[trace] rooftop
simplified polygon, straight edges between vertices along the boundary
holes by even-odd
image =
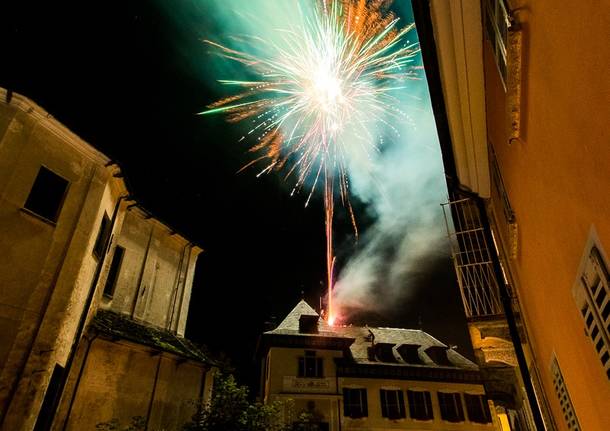
[[[265,332],[265,336],[280,336],[338,338],[352,341],[349,345],[349,351],[353,360],[358,364],[369,365],[400,366],[470,370],[478,370],[476,364],[466,358],[452,348],[443,343],[424,331],[413,329],[358,326],[329,326],[308,303],[302,299],[279,325],[273,330]],[[317,319],[317,331],[304,331],[301,325],[301,316],[312,316]]]

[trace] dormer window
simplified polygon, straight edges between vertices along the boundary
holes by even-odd
[[[315,351],[306,350],[304,356],[298,358],[298,377],[315,378],[323,378],[323,358],[317,356]]]
[[[455,365],[448,359],[447,354],[448,348],[443,346],[432,346],[425,350],[426,353],[435,364],[442,366],[451,366]]]
[[[301,315],[299,319],[299,332],[302,333],[314,334],[318,333],[318,323],[319,317],[314,315]]]
[[[415,344],[402,344],[396,349],[405,362],[411,364],[423,364],[423,362],[419,356],[418,350],[420,346]]]
[[[396,363],[397,361],[393,353],[393,348],[394,344],[388,343],[377,343],[374,347],[374,351],[376,359],[381,362]]]

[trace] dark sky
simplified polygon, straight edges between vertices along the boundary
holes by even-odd
[[[241,131],[225,123],[221,117],[200,117],[193,115],[219,96],[217,84],[199,73],[206,70],[207,48],[200,42],[202,35],[216,32],[219,22],[193,22],[205,6],[205,1],[171,1],[171,11],[150,0],[54,2],[22,1],[2,2],[0,33],[0,85],[29,97],[88,142],[121,163],[137,199],[154,214],[200,244],[207,250],[199,258],[187,330],[188,337],[208,345],[213,352],[226,351],[245,378],[251,377],[254,346],[266,320],[275,315],[279,320],[301,299],[301,290],[313,306],[324,292],[325,262],[323,212],[319,198],[305,209],[303,196],[290,197],[286,186],[274,174],[256,179],[251,171],[236,175],[236,171],[250,159],[246,144],[237,143]],[[381,315],[362,316],[360,323],[384,326],[420,327],[448,344],[459,344],[461,352],[471,356],[459,297],[449,257],[432,259],[417,280],[420,287],[410,299]],[[349,244],[350,229],[339,225],[338,241]],[[368,223],[365,208],[356,202],[357,215],[365,228]]]

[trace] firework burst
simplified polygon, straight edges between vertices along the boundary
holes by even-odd
[[[357,229],[349,197],[349,162],[357,159],[364,168],[383,142],[382,130],[399,134],[393,123],[409,120],[397,95],[406,88],[407,80],[417,78],[416,68],[412,64],[418,51],[417,43],[408,43],[406,36],[414,28],[413,24],[400,28],[398,19],[389,9],[392,0],[311,0],[315,5],[311,13],[306,13],[298,2],[298,23],[274,30],[273,37],[240,36],[232,39],[248,49],[236,49],[206,40],[223,57],[242,64],[252,80],[218,80],[222,84],[238,88],[236,93],[212,104],[200,114],[225,113],[230,122],[250,122],[251,128],[242,139],[250,137],[255,141],[250,150],[258,155],[242,169],[261,162],[265,163],[259,175],[275,170],[283,170],[285,179],[294,181],[293,193],[303,188],[308,190],[306,206],[317,186],[324,192],[328,287],[327,319],[331,324],[336,316],[332,307],[332,292],[334,261],[332,236],[334,205],[337,195],[348,210],[356,233]]]

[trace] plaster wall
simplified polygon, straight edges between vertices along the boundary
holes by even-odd
[[[64,365],[73,342],[76,330],[98,261],[91,253],[103,211],[110,214],[123,189],[112,176],[112,168],[106,167],[107,159],[87,145],[38,107],[21,96],[15,95],[11,104],[0,102],[0,223],[0,418],[5,429],[29,429],[33,428],[54,364]],[[57,222],[51,222],[22,209],[41,165],[70,181]]]
[[[133,417],[140,417],[147,421],[148,429],[161,430],[179,429],[190,420],[195,411],[197,401],[202,393],[205,380],[206,370],[203,365],[179,358],[173,355],[152,350],[134,343],[96,338],[92,341],[82,365],[82,373],[77,382],[71,409],[68,410],[69,399],[62,400],[60,420],[55,421],[54,429],[60,430],[65,420],[67,430],[82,430],[95,429],[96,425],[116,419],[124,426],[130,423]],[[73,381],[77,379],[78,373],[75,369]]]
[[[603,71],[610,70],[610,45],[608,41],[610,15],[601,11],[610,9],[609,1],[572,3],[547,0],[511,2],[523,29],[522,138],[509,144],[505,106],[506,98],[489,44],[485,41],[484,52],[488,137],[495,150],[504,182],[518,225],[518,252],[515,259],[507,261],[516,284],[536,362],[556,423],[561,430],[567,429],[559,402],[554,392],[550,366],[553,353],[557,356],[570,397],[582,429],[605,429],[610,422],[610,384],[591,340],[584,332],[584,324],[572,294],[572,288],[577,280],[580,262],[592,227],[596,230],[601,245],[607,254],[610,249],[610,200],[607,192],[610,188],[610,133],[607,125],[610,114],[610,82]],[[497,199],[493,203],[496,214],[502,211],[501,203]]]

